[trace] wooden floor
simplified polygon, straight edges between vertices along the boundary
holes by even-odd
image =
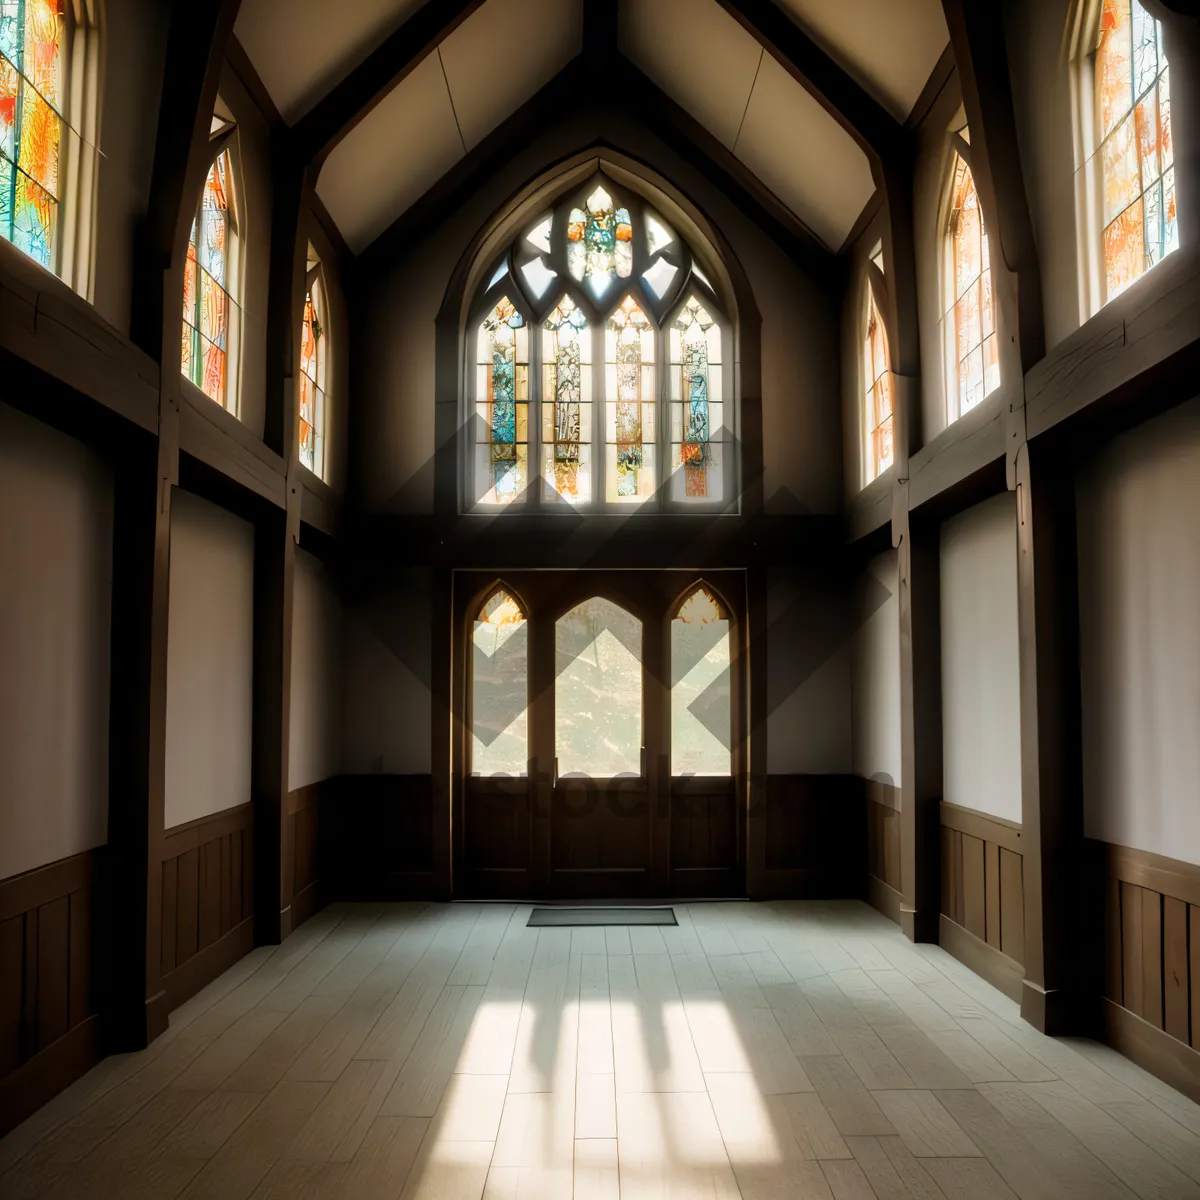
[[[527,929],[528,908],[508,905],[338,906],[316,915],[281,947],[256,951],[173,1015],[169,1032],[144,1052],[107,1060],[0,1143],[0,1197],[33,1197],[393,1198],[726,1197],[1023,1200],[1200,1197],[1200,1108],[1100,1045],[1048,1040],[1020,1022],[1014,1005],[936,948],[910,946],[895,926],[857,902],[680,905],[678,928]]]

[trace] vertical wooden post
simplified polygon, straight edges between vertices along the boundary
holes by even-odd
[[[1045,1033],[1066,1033],[1081,1028],[1087,1017],[1081,1003],[1081,933],[1077,920],[1083,849],[1080,710],[1078,581],[1074,477],[1069,461],[1041,443],[1025,444],[1017,454],[1018,572],[1025,921],[1025,975],[1021,1015]]]
[[[893,516],[893,541],[898,551],[901,695],[901,926],[911,941],[937,942],[940,902],[940,846],[939,809],[942,787],[942,722],[940,622],[940,562],[938,522],[916,517],[900,504]]]

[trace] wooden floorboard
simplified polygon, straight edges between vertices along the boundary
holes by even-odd
[[[1017,1005],[937,947],[909,945],[894,925],[862,902],[729,903],[677,905],[678,927],[529,930],[527,905],[335,905],[317,914],[279,947],[256,950],[174,1012],[167,1032],[144,1052],[108,1058],[0,1142],[0,1196],[260,1200],[272,1197],[615,1200],[654,1196],[1056,1200],[1200,1197],[1200,1107],[1102,1045],[1077,1039],[1049,1040],[1021,1021]]]

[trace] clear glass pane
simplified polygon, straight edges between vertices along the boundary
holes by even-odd
[[[728,776],[731,772],[730,625],[711,593],[701,587],[682,605],[679,614],[671,623],[671,746],[673,775]]]
[[[559,775],[578,773],[603,778],[624,774],[641,775],[642,721],[642,622],[607,599],[593,597],[564,614],[556,623],[555,744]]]
[[[526,775],[528,760],[528,687],[527,682],[528,626],[523,613],[511,596],[502,591],[492,596],[480,612],[474,624],[472,646],[471,773],[477,775]]]

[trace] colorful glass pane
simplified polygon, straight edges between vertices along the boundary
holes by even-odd
[[[524,316],[504,297],[480,325],[478,344],[478,403],[481,429],[476,463],[479,498],[487,502],[505,504],[512,502],[525,491],[527,484],[528,410],[528,332]]]
[[[560,496],[572,502],[591,500],[591,413],[590,394],[591,340],[585,314],[569,296],[564,296],[543,323],[543,476],[547,485]]]
[[[713,433],[721,425],[721,404],[711,385],[719,378],[720,346],[719,330],[714,320],[694,295],[687,301],[672,324],[672,360],[677,372],[673,385],[674,396],[677,400],[672,417],[672,440],[675,445],[675,467],[683,476],[683,498],[695,500],[718,499],[719,491],[714,470],[717,465]]]
[[[1174,248],[1178,242],[1174,222],[1174,188],[1166,179],[1173,161],[1169,72],[1160,27],[1137,0],[1104,0],[1095,68],[1099,121],[1098,132],[1103,194],[1103,246],[1106,295],[1110,300]]]
[[[232,168],[227,151],[221,153],[211,166],[206,178],[199,211],[192,227],[185,267],[183,313],[185,345],[190,340],[190,349],[181,360],[181,372],[211,399],[225,407],[232,406],[233,397],[228,386],[228,367],[239,324],[239,310],[230,293],[231,218],[229,188]]]
[[[864,426],[867,440],[867,482],[875,478],[890,466],[892,461],[892,410],[890,384],[890,373],[886,334],[873,294],[868,290],[867,330],[864,347],[864,358],[866,385]]]
[[[953,403],[952,420],[976,405],[1000,384],[996,355],[994,306],[987,234],[972,173],[966,161],[960,156],[956,162],[951,195],[951,213],[948,234],[948,275],[951,305],[946,317],[947,371]],[[994,369],[986,368],[985,359],[994,363]]]
[[[606,334],[607,396],[607,500],[616,503],[632,503],[648,498],[655,487],[656,399],[655,364],[655,331],[651,321],[632,296],[627,296],[609,319]]]
[[[614,201],[603,185],[598,185],[587,199],[585,207],[571,209],[567,229],[567,262],[570,273],[578,282],[586,279],[597,298],[603,296],[615,277],[627,278],[632,270],[632,223],[628,209],[614,206]]]
[[[323,293],[318,279],[306,295],[302,325],[300,354],[300,458],[306,467],[323,477],[325,344],[326,338],[322,317]]]
[[[0,0],[0,113],[0,233],[49,269],[56,267],[60,160],[63,123],[60,111],[62,88],[62,50],[64,27],[62,0]]]

